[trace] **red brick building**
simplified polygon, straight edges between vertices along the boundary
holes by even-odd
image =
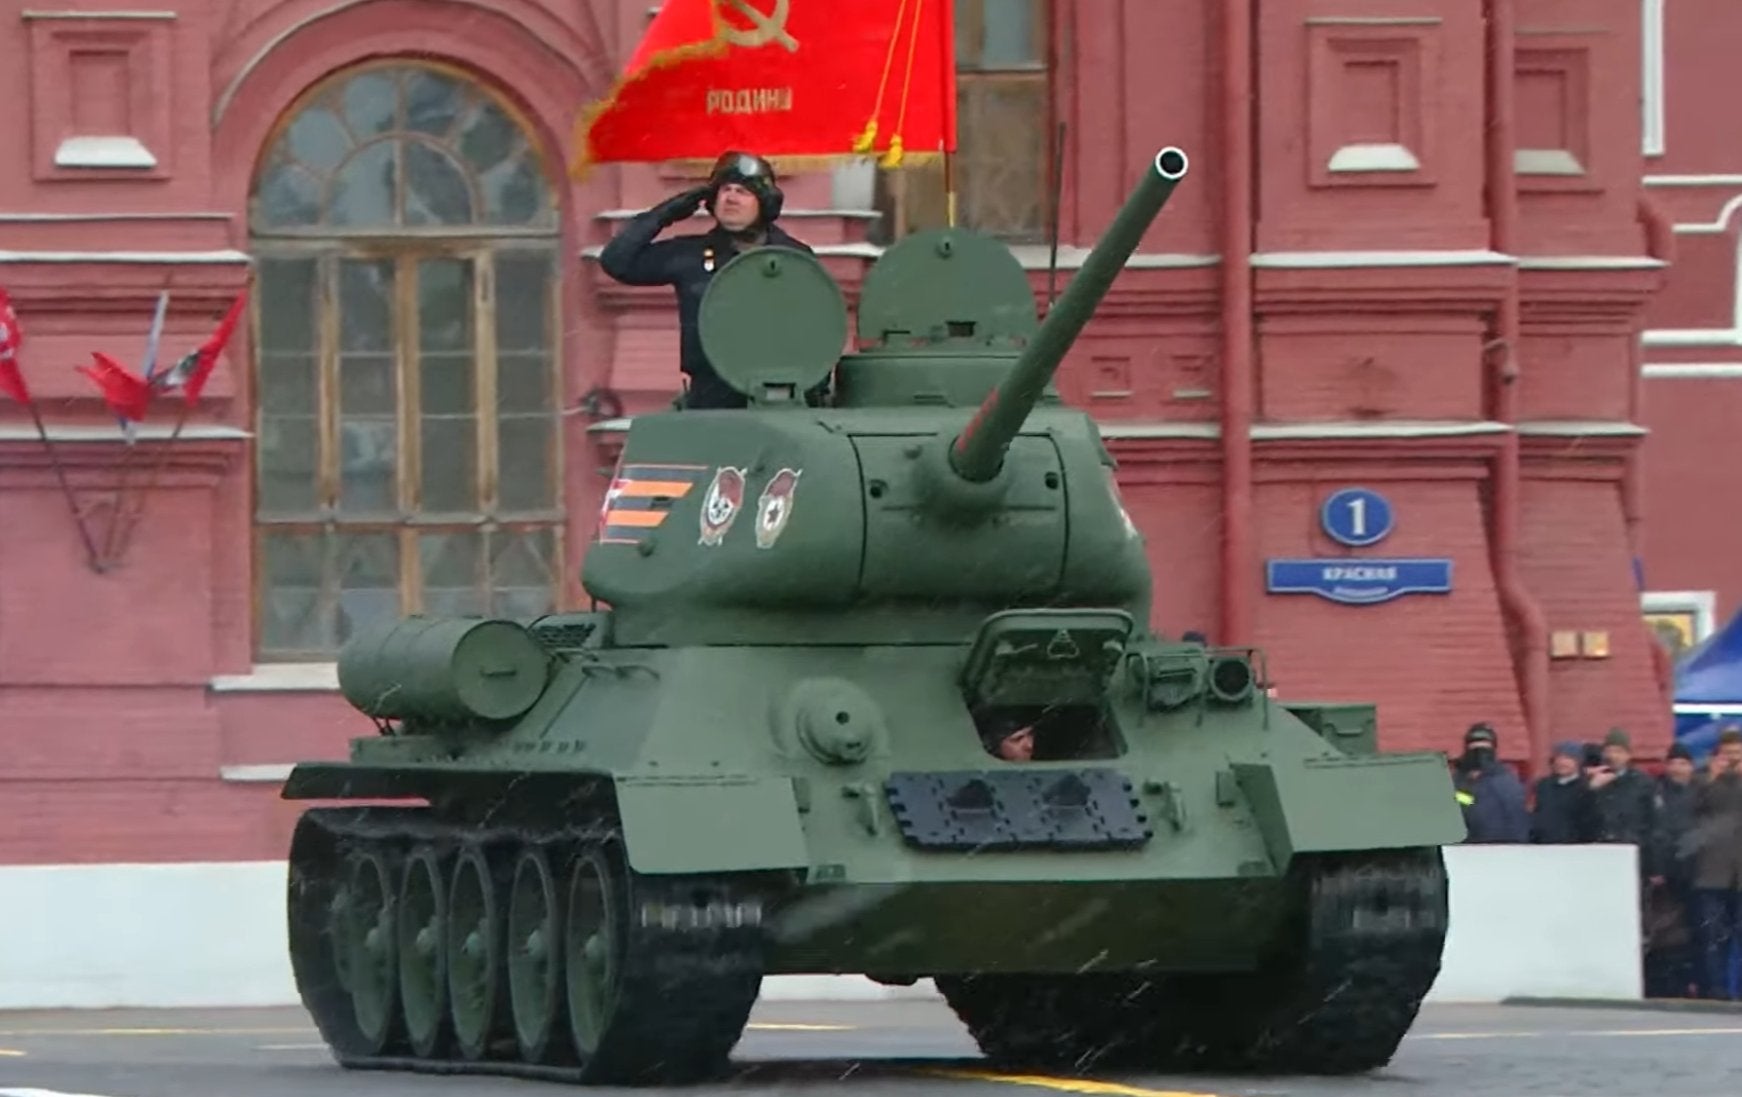
[[[1736,81],[1721,41],[1742,29],[1742,8],[1716,0],[1644,0],[1644,184],[1653,203],[1674,225],[1675,260],[1663,289],[1649,304],[1643,336],[1643,424],[1651,430],[1643,462],[1647,520],[1643,547],[1647,610],[1673,648],[1701,640],[1742,609],[1742,564],[1733,548],[1742,532],[1742,514],[1731,501],[1742,497],[1742,471],[1725,459],[1725,437],[1742,418],[1742,250],[1742,154],[1727,105],[1735,98]]]
[[[19,407],[0,407],[0,862],[280,857],[295,807],[275,800],[284,763],[337,753],[367,727],[336,695],[333,654],[356,621],[414,610],[531,614],[585,603],[576,577],[626,418],[667,402],[678,377],[670,295],[612,285],[589,259],[617,222],[685,181],[656,166],[605,170],[583,187],[565,176],[576,108],[603,93],[647,21],[645,0],[250,0],[125,7],[85,0],[76,11],[10,2],[0,28],[4,143],[20,153],[0,165],[0,274],[28,332],[24,367],[90,525],[101,534],[121,482],[153,485],[115,568],[88,568],[47,453]],[[1061,260],[1067,276],[1158,146],[1187,148],[1194,170],[1066,364],[1062,393],[1101,418],[1157,570],[1157,626],[1264,646],[1283,696],[1378,699],[1386,744],[1453,749],[1469,721],[1493,721],[1509,758],[1540,758],[1551,740],[1627,725],[1648,756],[1669,734],[1638,585],[1641,328],[1719,328],[1735,351],[1733,175],[1700,186],[1643,188],[1646,171],[1718,172],[1719,120],[1644,47],[1683,48],[1719,80],[1718,48],[1689,1],[1661,39],[1633,0],[959,0],[963,221],[1009,237],[1045,293],[1050,148],[1065,122]],[[252,316],[172,447],[173,404],[159,404],[123,478],[123,436],[75,367],[97,349],[137,362],[161,290],[171,293],[163,356],[172,361],[205,337],[254,267]],[[790,181],[787,220],[851,289],[882,241],[939,217],[937,179],[887,179],[867,166]],[[1360,606],[1270,588],[1268,562],[1378,558],[1425,577],[1427,589]],[[1718,414],[1730,381],[1650,381],[1657,425]],[[1720,590],[1722,577],[1689,555],[1675,517],[1651,543],[1651,581]],[[1674,221],[1716,226],[1676,237],[1691,272],[1658,300]],[[1354,486],[1373,513],[1324,515],[1327,497]],[[1666,445],[1650,475],[1673,479]]]

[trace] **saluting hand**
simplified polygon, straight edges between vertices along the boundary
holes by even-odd
[[[668,224],[691,217],[699,209],[709,193],[709,187],[699,186],[681,193],[665,201],[659,208],[662,222]]]

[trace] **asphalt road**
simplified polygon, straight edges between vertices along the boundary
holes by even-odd
[[[810,1003],[780,1001],[760,1004],[736,1053],[737,1077],[725,1084],[686,1090],[696,1094],[730,1093],[735,1097],[853,1093],[951,1097],[1076,1092],[1118,1097],[1292,1097],[1296,1095],[1369,1095],[1373,1097],[1597,1097],[1733,1097],[1742,1092],[1742,1015],[1529,1007],[1429,1006],[1389,1069],[1357,1079],[1110,1076],[1092,1081],[1003,1075],[987,1071],[962,1027],[940,1002]],[[557,1084],[483,1077],[443,1077],[345,1071],[332,1064],[300,1009],[0,1014],[0,1097],[50,1097],[59,1093],[111,1097],[417,1097],[454,1094],[528,1097],[574,1090]]]

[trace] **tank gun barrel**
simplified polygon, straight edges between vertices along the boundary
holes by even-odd
[[[985,482],[997,474],[1009,444],[1020,429],[1083,328],[1187,170],[1189,160],[1183,151],[1172,146],[1163,148],[1054,306],[1005,379],[990,393],[949,449],[949,461],[955,472],[968,481]]]

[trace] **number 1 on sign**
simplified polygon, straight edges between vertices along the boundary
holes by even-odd
[[[1352,533],[1355,538],[1362,538],[1367,537],[1366,516],[1366,498],[1356,497],[1349,501],[1348,505],[1352,515]]]

